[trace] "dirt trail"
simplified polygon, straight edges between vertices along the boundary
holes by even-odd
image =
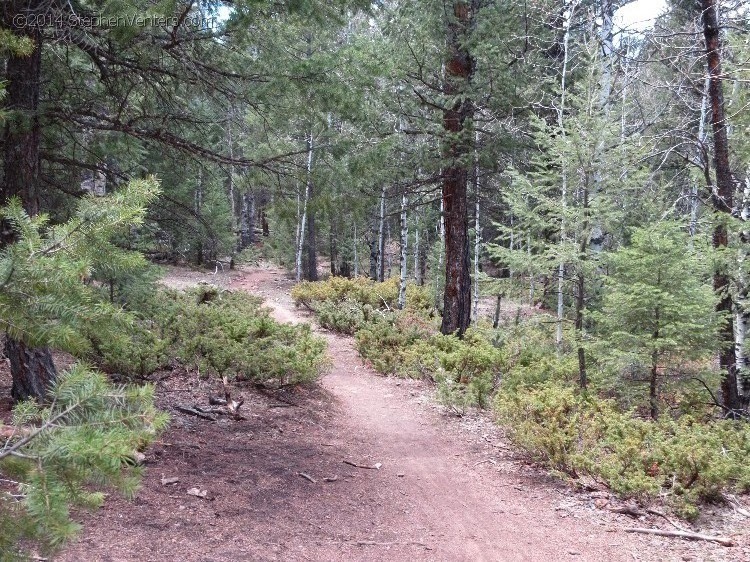
[[[422,383],[380,377],[361,362],[350,338],[322,332],[327,339],[333,367],[320,384],[279,395],[246,394],[252,415],[247,421],[220,424],[174,415],[173,426],[148,456],[152,464],[135,503],[112,497],[103,510],[86,518],[83,538],[65,550],[58,560],[150,560],[211,561],[228,560],[517,561],[750,560],[750,551],[742,547],[728,548],[622,533],[621,528],[635,525],[630,518],[595,509],[593,497],[573,493],[517,459],[498,429],[478,415],[459,420],[444,413],[429,397],[430,389]],[[278,321],[310,321],[303,312],[294,309],[288,294],[291,283],[280,270],[264,266],[223,278],[231,288],[263,295]],[[167,408],[174,404],[203,402],[214,382],[193,380],[173,376],[160,384],[160,405]],[[193,485],[208,490],[209,500],[187,496],[184,492]],[[175,486],[162,486],[161,475],[180,477]],[[380,470],[352,467],[343,460],[369,466],[380,463]]]

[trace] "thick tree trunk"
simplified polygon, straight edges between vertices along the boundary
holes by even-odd
[[[21,341],[6,336],[4,352],[9,361],[13,378],[11,393],[12,398],[17,401],[29,399],[36,399],[43,400],[51,384],[56,380],[57,374],[49,349],[45,347],[41,348],[35,348],[29,347]]]
[[[40,28],[30,26],[21,28],[14,24],[14,15],[38,8],[41,2],[30,0],[28,2],[18,1],[3,9],[4,27],[17,35],[26,37],[33,42],[33,52],[26,57],[7,55],[5,78],[7,83],[5,111],[12,112],[3,132],[4,159],[3,166],[3,178],[0,190],[0,204],[6,204],[11,197],[19,197],[27,213],[33,216],[40,212],[39,191],[38,193],[41,132],[38,113],[39,108],[42,46]],[[6,335],[5,354],[10,361],[10,367],[13,383],[11,393],[15,400],[31,398],[43,399],[49,385],[55,381],[57,374],[49,347],[30,348],[23,342]],[[0,247],[15,242],[16,233],[12,226],[4,222],[0,226]]]
[[[733,212],[734,183],[729,162],[729,152],[721,70],[721,43],[716,0],[701,0],[703,29],[706,46],[709,81],[709,100],[712,112],[711,119],[714,149],[714,161],[716,173],[716,186],[712,194],[712,203],[716,214],[728,216]],[[719,353],[720,367],[725,374],[721,385],[723,406],[730,412],[739,412],[745,410],[748,404],[748,396],[740,396],[735,353],[734,323],[732,318],[733,306],[730,288],[730,278],[726,266],[720,266],[714,274],[713,287],[719,297],[717,310],[722,316],[722,324],[720,332],[722,347]],[[713,246],[717,249],[725,248],[728,244],[728,235],[725,217],[717,216],[717,222],[713,234]]]
[[[443,157],[445,164],[443,174],[442,196],[445,220],[445,281],[443,314],[441,328],[443,334],[457,333],[461,337],[471,323],[471,289],[467,191],[468,173],[466,158],[472,154],[473,136],[467,128],[473,115],[473,104],[468,95],[470,82],[474,71],[474,61],[465,44],[473,22],[474,12],[471,2],[453,1],[452,12],[447,21],[447,45],[449,53],[445,68],[444,94],[450,99],[451,106],[443,111],[443,127],[446,138],[444,142]]]
[[[25,37],[32,41],[34,46],[32,53],[28,56],[24,57],[11,54],[7,56],[5,79],[7,81],[5,110],[12,112],[5,124],[3,149],[4,155],[3,179],[1,200],[4,204],[12,197],[19,197],[27,213],[33,216],[40,212],[39,191],[38,193],[41,132],[38,112],[40,92],[42,39],[40,33],[40,28],[28,26],[19,29],[13,22],[16,13],[21,14],[42,3],[31,0],[27,2],[17,1],[11,4],[19,9],[15,13],[12,8],[5,12],[5,27],[17,35]],[[15,234],[11,229],[3,228],[3,242],[12,242]]]

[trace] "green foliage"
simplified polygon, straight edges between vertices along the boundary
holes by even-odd
[[[320,303],[331,303],[336,305],[345,301],[365,307],[369,307],[368,311],[363,310],[363,314],[367,317],[369,309],[396,310],[398,302],[399,280],[395,277],[379,283],[363,277],[352,278],[340,277],[332,277],[324,281],[311,282],[305,281],[295,286],[292,290],[292,297],[297,306],[303,305],[317,312]],[[432,310],[432,298],[427,288],[413,283],[407,283],[406,309],[422,313]]]
[[[516,392],[499,392],[495,406],[500,420],[508,426],[515,442],[552,468],[575,477],[586,474],[605,483],[616,493],[626,496],[646,498],[665,494],[683,516],[695,516],[697,502],[717,499],[723,489],[744,491],[750,488],[750,468],[745,461],[750,449],[750,426],[728,421],[716,421],[708,424],[698,423],[688,415],[678,420],[667,419],[651,422],[635,418],[630,413],[620,411],[615,402],[580,393],[571,386],[555,382]]]
[[[691,247],[683,226],[676,222],[663,222],[632,231],[631,244],[609,255],[610,275],[604,279],[604,295],[601,310],[591,314],[597,321],[598,341],[591,348],[603,371],[615,379],[608,384],[613,387],[621,386],[622,379],[659,380],[667,370],[683,379],[701,369],[701,360],[707,367],[711,355],[717,348],[717,316],[715,309],[717,298],[710,284],[707,260],[697,252],[699,241],[695,239]]]
[[[402,368],[405,373],[414,373],[434,379],[438,386],[438,398],[444,403],[461,407],[476,406],[483,408],[487,406],[503,367],[506,362],[504,353],[489,342],[486,334],[471,328],[465,333],[464,338],[460,339],[453,335],[436,334],[425,340],[419,340],[401,353]]]
[[[674,222],[664,222],[633,231],[631,244],[613,253],[609,260],[613,270],[605,280],[605,293],[602,312],[597,316],[605,346],[649,364],[654,353],[662,357],[668,354],[689,357],[699,357],[715,349],[717,324],[715,314],[716,297],[708,281],[707,264],[690,247],[682,225]]]
[[[151,180],[133,180],[123,189],[108,197],[87,197],[80,200],[75,217],[63,224],[50,227],[47,216],[28,217],[16,199],[0,211],[0,216],[12,224],[16,232],[16,242],[0,250],[0,329],[31,345],[49,345],[80,354],[90,349],[90,343],[84,335],[88,332],[103,332],[115,322],[128,322],[121,310],[102,302],[94,284],[82,283],[99,272],[110,257],[124,270],[126,262],[134,266],[143,264],[143,258],[138,254],[121,250],[109,241],[124,229],[138,224],[143,220],[146,205],[158,195],[158,184]]]
[[[279,385],[311,381],[318,377],[327,367],[324,340],[312,334],[309,324],[280,324],[270,318],[268,310],[261,307],[261,299],[240,292],[234,293],[207,285],[185,293],[170,291],[160,292],[149,314],[155,324],[154,328],[169,350],[168,355],[178,358],[185,366],[198,369],[204,375],[212,374],[259,382],[273,381]]]
[[[15,482],[16,495],[0,491],[0,521],[15,520],[19,525],[12,529],[0,524],[0,544],[5,552],[13,552],[13,544],[21,538],[31,538],[48,547],[55,547],[74,536],[80,527],[70,519],[70,507],[96,508],[102,504],[105,495],[99,489],[115,488],[131,497],[137,488],[141,472],[134,459],[137,452],[143,450],[166,426],[168,418],[153,407],[153,386],[112,386],[104,376],[78,364],[60,376],[51,391],[49,405],[41,406],[31,401],[18,404],[14,410],[13,424],[18,430],[17,436],[8,440],[0,450],[0,472],[6,483]]]
[[[167,341],[158,335],[158,323],[152,320],[136,320],[127,325],[127,329],[111,329],[104,338],[94,334],[88,334],[94,344],[94,351],[90,354],[91,360],[95,362],[97,366],[106,372],[123,376],[128,379],[144,379],[153,372],[168,365],[170,361],[170,350]]]
[[[377,371],[386,374],[400,374],[400,368],[403,364],[403,355],[410,346],[434,333],[434,329],[421,318],[410,313],[390,313],[364,325],[356,333],[356,345],[361,356],[368,360]]]
[[[363,305],[355,301],[349,299],[345,299],[338,303],[331,301],[324,301],[316,305],[317,319],[320,325],[330,330],[337,332],[351,335],[355,333],[373,313],[372,307],[368,304]]]

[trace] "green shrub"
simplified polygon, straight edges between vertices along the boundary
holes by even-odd
[[[494,389],[504,363],[504,353],[491,344],[485,334],[470,328],[462,339],[449,335],[436,334],[426,339],[421,339],[402,351],[399,372],[410,376],[430,378],[438,384],[438,399],[444,403],[461,407],[473,406],[486,407]]]
[[[605,483],[618,494],[646,498],[666,493],[681,514],[690,517],[697,515],[696,503],[716,499],[724,489],[745,491],[750,488],[750,466],[745,462],[750,450],[750,426],[729,421],[718,421],[702,424],[687,416],[678,420],[666,419],[656,422],[634,418],[630,413],[620,411],[614,401],[599,399],[558,382],[552,382],[530,389],[517,392],[499,393],[496,402],[496,410],[501,421],[509,426],[513,440],[539,460],[557,470],[573,476],[587,474]]]
[[[106,332],[106,338],[94,329],[85,333],[93,345],[88,357],[105,371],[131,377],[145,377],[156,370],[165,367],[174,359],[206,376],[212,375],[227,376],[237,379],[288,384],[313,380],[323,372],[327,365],[324,340],[313,335],[308,325],[292,326],[275,322],[262,306],[262,299],[241,292],[233,293],[208,284],[203,284],[186,292],[158,289],[150,298],[139,303],[139,307]]]
[[[429,335],[422,323],[412,322],[413,316],[392,313],[379,319],[365,324],[356,333],[356,345],[361,356],[368,360],[377,371],[386,374],[397,374],[402,363],[402,354],[413,344]]]
[[[305,324],[293,325],[276,323],[261,305],[262,300],[242,292],[235,293],[208,286],[203,286],[185,293],[164,290],[161,301],[153,312],[154,319],[160,325],[161,337],[167,341],[174,355],[187,366],[197,368],[205,375],[215,374],[245,380],[286,384],[310,381],[318,377],[327,367],[324,340],[312,334],[310,326]]]
[[[155,371],[168,365],[170,360],[167,342],[158,336],[155,322],[149,321],[136,321],[130,325],[127,331],[114,329],[106,334],[106,339],[102,340],[92,334],[91,337],[94,348],[90,358],[99,368],[108,373],[121,375],[129,379],[139,378],[143,379]]]
[[[324,301],[317,305],[317,318],[320,325],[330,330],[341,333],[352,335],[362,326],[372,312],[370,305],[362,305],[349,299],[345,299],[340,302]]]
[[[311,282],[305,281],[295,286],[292,290],[292,297],[297,306],[303,305],[317,312],[321,303],[340,303],[346,300],[357,303],[363,306],[368,305],[374,309],[393,310],[397,309],[399,287],[399,280],[395,278],[379,283],[363,277],[350,278],[342,277],[332,277],[324,281]],[[425,287],[411,283],[407,285],[406,302],[406,309],[416,311],[429,311],[432,307],[430,292]]]

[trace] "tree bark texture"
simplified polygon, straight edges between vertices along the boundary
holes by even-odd
[[[43,400],[50,386],[57,379],[57,372],[49,348],[35,348],[27,346],[24,342],[6,336],[4,351],[5,355],[9,360],[13,378],[11,393],[13,399],[19,401],[33,398]]]
[[[21,28],[14,23],[15,15],[36,11],[43,3],[36,0],[20,1],[5,4],[2,13],[4,27],[16,35],[28,38],[34,44],[30,56],[23,57],[10,53],[7,57],[5,78],[7,82],[5,110],[11,113],[3,132],[4,155],[2,184],[0,190],[0,204],[5,204],[13,197],[19,197],[27,213],[32,216],[40,213],[40,203],[38,191],[41,133],[38,111],[40,94],[42,40],[39,28],[30,26]],[[6,335],[5,355],[9,359],[13,383],[11,393],[13,398],[17,400],[32,398],[43,399],[49,385],[55,381],[57,373],[48,347],[30,348],[23,342]],[[16,234],[11,225],[4,222],[0,225],[0,246],[15,242]]]
[[[256,213],[255,202],[255,196],[250,190],[242,195],[240,211],[240,238],[239,251],[251,246],[255,241],[255,217]]]
[[[444,94],[452,100],[443,113],[443,128],[445,136],[443,151],[444,162],[442,194],[445,222],[445,280],[443,313],[441,329],[442,334],[456,333],[461,337],[471,323],[471,289],[467,191],[469,158],[472,153],[473,136],[469,129],[473,115],[473,104],[468,94],[475,63],[465,44],[474,16],[471,2],[453,1],[452,12],[447,21],[447,37],[448,57],[445,68]]]
[[[712,191],[712,202],[715,213],[730,215],[733,210],[734,183],[729,161],[728,135],[723,92],[721,62],[721,41],[716,0],[701,0],[703,30],[706,47],[709,82],[708,96],[711,109],[711,120],[714,150],[714,162],[716,173],[715,187]],[[722,317],[722,324],[720,332],[722,346],[719,355],[720,367],[725,374],[721,385],[723,406],[730,412],[741,411],[747,408],[748,402],[747,397],[739,394],[734,341],[734,328],[732,316],[733,307],[729,275],[725,267],[721,267],[714,272],[713,286],[720,299],[716,309]],[[718,250],[728,246],[728,234],[726,222],[722,217],[718,218],[713,234],[713,247]]]

